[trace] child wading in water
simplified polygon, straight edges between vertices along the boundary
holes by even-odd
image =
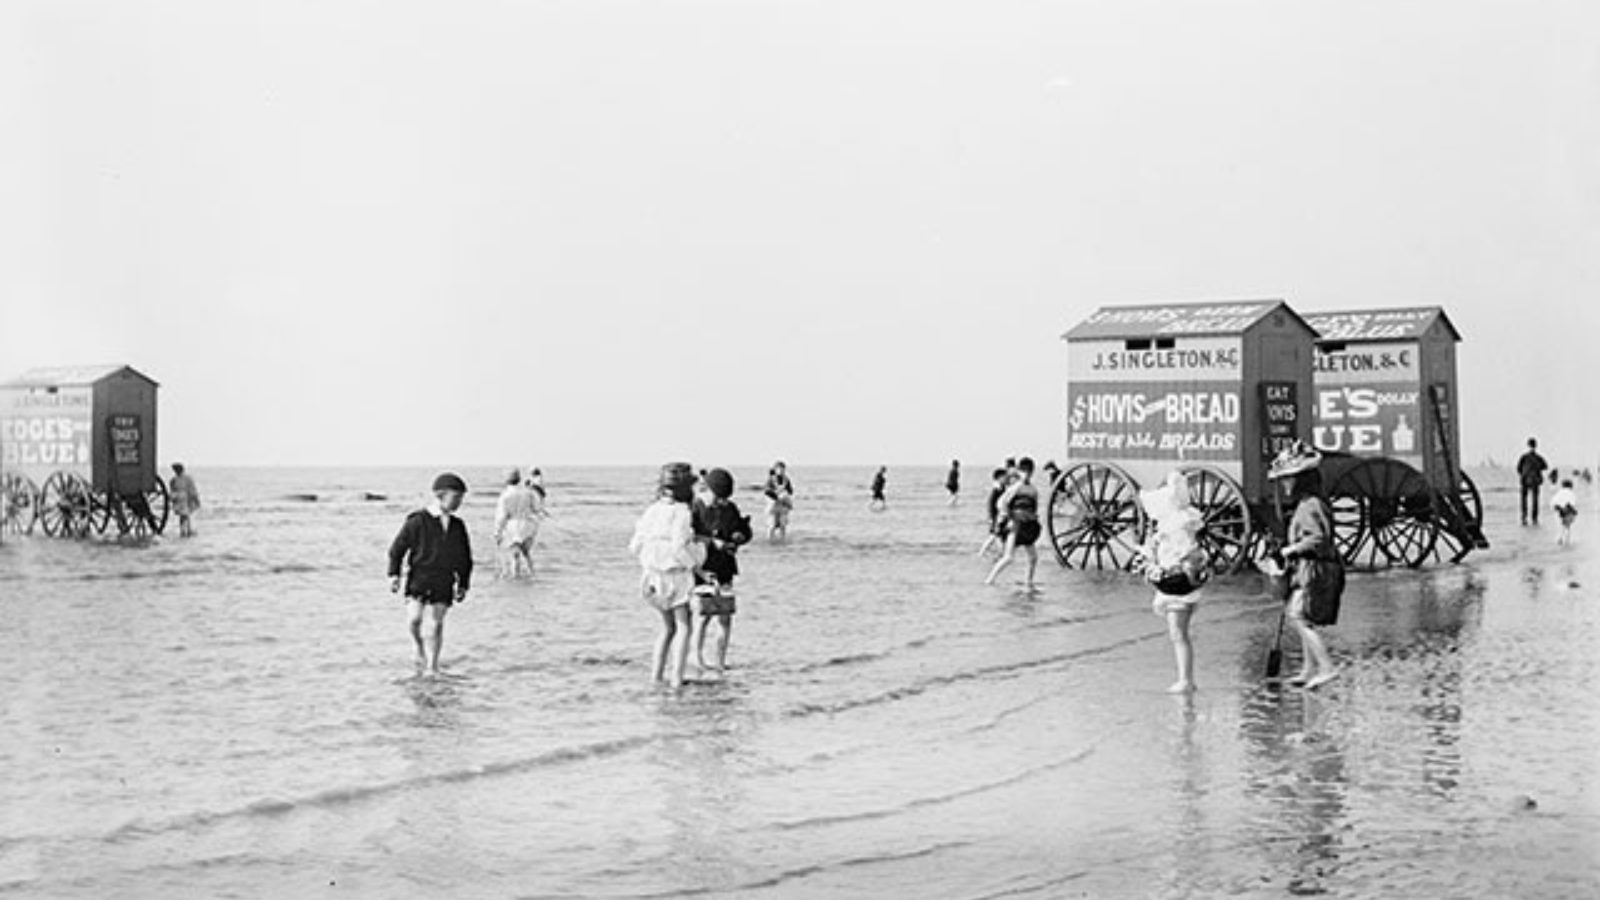
[[[1197,539],[1203,519],[1191,504],[1187,479],[1181,473],[1171,472],[1161,487],[1140,493],[1140,504],[1155,523],[1151,536],[1142,550],[1141,558],[1145,577],[1155,587],[1152,610],[1166,619],[1177,665],[1177,681],[1167,689],[1174,694],[1195,690],[1192,642],[1189,633],[1189,626],[1198,603],[1198,590],[1209,577],[1208,555]]]
[[[656,683],[668,678],[668,654],[671,653],[670,682],[673,687],[682,686],[691,632],[691,598],[694,581],[693,572],[705,561],[705,546],[695,539],[690,503],[696,477],[688,463],[670,463],[662,467],[658,488],[658,499],[643,511],[628,548],[638,558],[642,569],[641,590],[643,597],[661,615],[662,628],[655,643],[652,660],[652,678]]]
[[[439,661],[445,616],[452,604],[464,602],[468,593],[473,565],[470,543],[465,524],[455,513],[460,507],[467,489],[462,479],[453,473],[443,473],[431,485],[436,500],[426,508],[409,514],[389,549],[390,592],[399,592],[402,585],[401,568],[409,560],[404,585],[409,630],[416,646],[418,665],[430,675],[440,675]]]
[[[704,652],[707,627],[714,617],[719,625],[715,653],[715,670],[720,674],[725,670],[732,618],[737,608],[732,583],[738,571],[737,548],[752,539],[751,522],[731,499],[734,491],[734,479],[726,470],[718,468],[708,471],[704,480],[709,490],[710,500],[696,500],[694,508],[695,530],[707,543],[705,563],[696,574],[695,652],[698,666],[703,670],[707,668]]]

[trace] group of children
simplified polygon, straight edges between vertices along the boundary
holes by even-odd
[[[750,520],[733,500],[734,478],[725,468],[696,471],[687,463],[674,462],[660,469],[656,498],[638,519],[628,547],[641,566],[640,593],[662,620],[652,655],[652,680],[683,685],[691,646],[701,673],[725,671],[736,600],[733,584],[738,572],[737,550],[753,538]],[[1316,628],[1335,623],[1343,587],[1343,566],[1333,542],[1331,510],[1321,490],[1318,453],[1298,443],[1275,458],[1267,476],[1283,485],[1293,514],[1282,550],[1259,562],[1269,574],[1281,566],[1288,586],[1284,615],[1301,639],[1303,667],[1290,683],[1314,688],[1338,676]],[[434,502],[408,516],[388,551],[391,591],[405,590],[407,617],[421,669],[437,675],[445,614],[453,604],[465,601],[471,582],[472,554],[465,526],[457,515],[467,485],[455,473],[443,473],[433,482]],[[1191,503],[1186,476],[1175,471],[1155,490],[1141,492],[1140,501],[1153,523],[1138,566],[1155,590],[1152,609],[1166,619],[1179,675],[1171,690],[1184,693],[1195,689],[1190,624],[1210,572],[1209,555],[1199,539],[1204,519]],[[1033,590],[1038,558],[1040,490],[1033,484],[1034,461],[1024,456],[995,471],[989,502],[990,532],[979,555],[1000,543],[1004,548],[985,581],[991,585],[1022,549],[1029,557],[1026,585]],[[543,495],[512,471],[496,508],[496,539],[526,552],[543,514]],[[773,521],[768,537],[782,535],[793,487],[780,463],[770,470],[764,489]],[[710,625],[718,626],[713,663],[704,658]],[[1572,500],[1558,496],[1556,503],[1566,523],[1576,511]]]
[[[733,501],[734,481],[730,473],[722,468],[711,469],[698,478],[688,463],[669,463],[660,470],[657,499],[640,516],[628,547],[641,563],[641,594],[662,618],[652,657],[652,680],[682,686],[689,650],[692,643],[700,671],[725,671],[732,619],[737,607],[732,581],[738,572],[737,549],[752,539],[750,520]],[[718,626],[714,665],[708,666],[703,653],[708,625],[713,619]]]

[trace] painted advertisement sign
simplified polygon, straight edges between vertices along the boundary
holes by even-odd
[[[1242,351],[1241,340],[1230,337],[1197,337],[1174,341],[1172,347],[1131,349],[1124,340],[1077,342],[1071,347],[1068,360],[1068,377],[1070,382],[1106,382],[1235,381],[1240,378]]]
[[[25,475],[38,482],[56,470],[72,471],[87,476],[91,467],[92,427],[92,388],[86,387],[64,387],[51,391],[30,389],[0,391],[0,468]]]
[[[1390,456],[1421,468],[1422,397],[1420,391],[1419,350],[1413,345],[1386,343],[1352,343],[1331,354],[1318,349],[1314,371],[1315,391],[1313,441],[1319,449],[1368,456]]]
[[[1072,458],[1111,460],[1224,461],[1237,460],[1241,410],[1238,382],[1142,382],[1096,384],[1073,381],[1068,388],[1068,455]]]
[[[1263,420],[1261,435],[1260,459],[1268,464],[1282,451],[1291,446],[1300,434],[1299,410],[1297,400],[1298,386],[1295,382],[1265,381],[1259,384],[1260,397]]]
[[[1422,426],[1421,397],[1417,385],[1327,385],[1318,383],[1316,390],[1314,441],[1319,449],[1369,456],[1393,456],[1420,469],[1421,451],[1419,431]]]

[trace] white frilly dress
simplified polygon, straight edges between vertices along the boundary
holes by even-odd
[[[664,497],[646,508],[637,523],[629,548],[641,564],[641,594],[647,603],[658,610],[665,611],[690,604],[693,587],[693,570],[704,562],[704,546],[694,540],[691,507]]]

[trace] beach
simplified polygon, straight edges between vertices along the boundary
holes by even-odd
[[[1313,693],[1262,682],[1279,609],[1254,574],[1222,578],[1205,588],[1194,625],[1198,692],[1171,696],[1172,651],[1145,584],[1126,574],[1062,570],[1044,549],[1037,592],[1022,590],[1020,565],[985,587],[983,487],[973,465],[960,506],[946,507],[943,467],[889,466],[886,512],[866,510],[872,466],[809,468],[799,463],[790,540],[774,546],[763,537],[760,466],[731,467],[759,537],[744,551],[728,676],[673,692],[647,680],[656,616],[640,599],[627,536],[651,494],[654,467],[546,469],[551,507],[526,583],[494,580],[491,527],[499,470],[468,467],[466,516],[479,566],[470,598],[448,616],[442,680],[415,677],[401,606],[384,579],[388,543],[436,469],[192,469],[206,500],[193,539],[142,545],[9,537],[0,548],[0,765],[0,895],[36,897],[292,896],[933,898],[1168,897],[1600,897],[1600,552],[1596,491],[1582,486],[1575,545],[1557,548],[1553,513],[1540,529],[1518,527],[1512,474],[1478,470],[1491,549],[1417,569],[1352,575],[1329,643],[1343,677]]]

